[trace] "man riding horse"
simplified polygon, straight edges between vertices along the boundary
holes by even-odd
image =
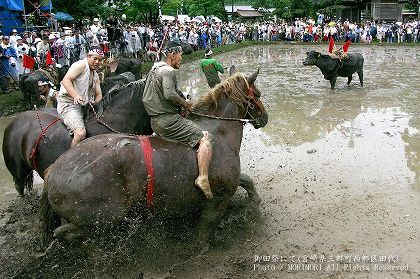
[[[153,130],[159,135],[164,138],[188,144],[192,148],[199,145],[197,153],[199,175],[194,184],[201,189],[208,200],[214,196],[211,191],[208,176],[208,170],[212,155],[212,139],[211,135],[208,131],[204,131],[196,124],[180,115],[180,109],[190,111],[192,107],[192,103],[186,101],[178,88],[175,70],[180,68],[180,64],[182,60],[182,47],[170,42],[162,53],[162,61],[155,63],[148,75],[142,100],[147,112],[151,117],[151,125]]]
[[[98,102],[102,99],[102,95],[99,77],[96,71],[98,68],[101,60],[104,56],[103,52],[99,49],[92,49],[88,54],[86,58],[77,62],[72,65],[62,81],[57,101],[57,110],[61,119],[62,119],[67,128],[73,132],[73,139],[71,144],[71,148],[85,138],[86,133],[83,116],[83,110],[82,106],[87,105],[91,102]]]

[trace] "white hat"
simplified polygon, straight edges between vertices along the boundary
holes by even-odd
[[[213,53],[211,49],[207,49],[205,52],[205,57],[211,56]]]
[[[11,33],[17,33],[17,30],[16,29],[12,29]]]
[[[71,28],[69,27],[63,27],[63,30],[71,30]]]
[[[23,39],[19,36],[16,36],[16,40],[21,40]]]
[[[99,19],[98,18],[94,18],[93,21],[95,22],[99,22]]]
[[[54,40],[56,37],[54,35],[50,34],[48,38],[50,40]]]

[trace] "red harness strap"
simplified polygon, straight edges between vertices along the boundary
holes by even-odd
[[[154,170],[152,162],[152,148],[149,139],[149,137],[145,136],[139,136],[138,139],[141,146],[143,150],[144,158],[147,170],[148,179],[147,180],[147,192],[146,194],[147,206],[150,210],[151,209],[153,205],[154,191],[154,182],[155,184]]]
[[[38,170],[36,162],[36,153],[40,142],[42,137],[44,136],[46,131],[53,125],[62,119],[58,118],[53,121],[42,131],[41,132],[37,139],[31,152],[30,159],[32,159],[32,161],[33,167],[35,171],[39,171]]]

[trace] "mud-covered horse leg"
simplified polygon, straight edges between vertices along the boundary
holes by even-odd
[[[361,86],[363,87],[363,70],[361,70],[357,71],[357,72]]]
[[[348,75],[348,80],[347,84],[349,85],[351,83],[352,79],[352,75],[350,75],[349,77]]]
[[[331,87],[332,91],[335,87],[336,82],[337,78],[337,76],[332,76],[330,80]]]
[[[16,164],[15,167],[16,167],[13,178],[15,184],[15,188],[21,197],[25,196],[24,195],[25,188],[29,191],[31,191],[33,187],[33,171],[27,167],[20,164]]]
[[[261,199],[256,190],[254,186],[254,182],[253,181],[248,175],[241,173],[240,178],[240,184],[239,186],[241,187],[247,192],[248,196],[252,203],[256,204],[260,204],[261,203]]]
[[[194,248],[195,252],[199,252],[204,253],[208,250],[209,244],[209,237],[214,231],[221,218],[227,207],[230,201],[230,196],[219,197],[215,196],[212,200],[206,200],[205,205],[202,211],[201,215],[197,229],[196,239]]]

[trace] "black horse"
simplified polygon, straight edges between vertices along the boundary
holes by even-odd
[[[43,177],[46,169],[62,154],[70,148],[71,138],[66,128],[58,119],[57,110],[45,108],[38,111],[28,111],[20,113],[15,118],[5,129],[3,143],[3,153],[5,164],[12,176],[15,183],[15,187],[19,194],[23,197],[25,187],[30,190],[33,184],[33,170],[35,170]],[[121,87],[116,84],[112,86],[114,79],[120,82],[126,79],[132,79],[134,75],[127,73],[114,77],[106,78],[104,83],[111,91],[105,94],[102,102],[99,106],[101,110],[98,115],[90,118],[86,121],[87,137],[107,133],[121,132],[130,134],[149,135],[153,133],[150,123],[150,118],[145,110],[141,100],[144,88],[144,80],[133,82]],[[259,203],[261,199],[255,189],[252,179],[244,174],[240,175],[240,186],[245,189],[253,202]]]
[[[197,243],[199,247],[207,243],[210,234],[214,229],[240,183],[241,176],[239,155],[243,132],[243,124],[240,119],[250,119],[253,126],[257,129],[265,126],[268,121],[268,115],[260,99],[261,93],[255,85],[258,72],[247,78],[241,74],[235,74],[220,84],[196,103],[190,116],[192,120],[214,135],[214,146],[213,155],[209,170],[209,179],[214,198],[206,201],[204,194],[193,185],[198,173],[196,151],[187,145],[165,140],[159,137],[138,138],[115,134],[99,135],[82,142],[61,156],[49,169],[46,174],[41,208],[44,218],[44,232],[47,237],[54,230],[57,237],[71,237],[91,232],[96,228],[100,231],[107,231],[110,227],[123,223],[127,216],[146,216],[151,209],[155,215],[171,218],[198,211],[202,211],[197,236]],[[67,219],[67,223],[57,228],[60,217]],[[146,150],[144,146],[149,146],[150,154]]]
[[[24,195],[24,188],[32,189],[33,179],[32,171],[36,170],[43,178],[44,171],[62,154],[69,149],[72,138],[64,124],[59,119],[56,110],[43,109],[39,111],[28,111],[19,113],[5,129],[3,143],[3,155],[6,166],[13,177],[17,191],[20,195]],[[150,124],[150,118],[143,107],[142,98],[144,86],[144,80],[130,83],[119,89],[115,89],[106,95],[103,100],[97,107],[97,115],[92,115],[86,122],[87,136],[116,132],[135,134],[149,135],[153,133]]]
[[[35,104],[38,107],[42,106],[42,102],[40,97],[41,93],[38,88],[38,80],[48,78],[53,84],[59,88],[59,82],[63,79],[69,68],[69,66],[65,66],[61,68],[55,68],[51,71],[43,70],[37,70],[33,72],[29,73],[22,74],[19,78],[19,87],[23,95],[24,105],[27,109],[32,109]]]

